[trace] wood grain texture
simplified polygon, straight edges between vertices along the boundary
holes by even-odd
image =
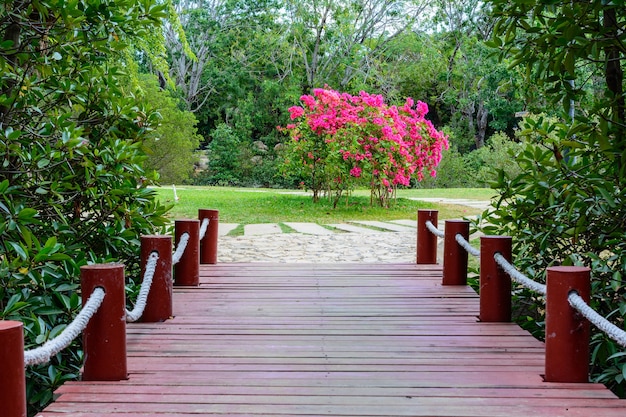
[[[430,416],[437,417],[626,416],[626,401],[619,400],[601,384],[543,383],[544,345],[513,324],[477,322],[479,299],[469,287],[441,287],[441,270],[439,266],[352,264],[220,264],[201,267],[201,287],[174,289],[174,318],[160,324],[130,323],[127,336],[129,380],[117,382],[70,382],[56,391],[58,398],[40,416],[108,417],[219,416]]]

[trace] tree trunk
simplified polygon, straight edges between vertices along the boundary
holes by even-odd
[[[476,122],[477,132],[475,136],[475,140],[476,148],[479,149],[484,146],[487,127],[488,125],[488,117],[489,113],[485,106],[483,101],[479,101],[478,108],[476,115]]]
[[[606,31],[605,36],[610,39],[615,39],[615,42],[606,47],[605,52],[606,57],[605,78],[608,90],[612,93],[612,121],[615,132],[615,136],[613,144],[615,151],[621,153],[621,158],[617,160],[620,165],[619,174],[622,179],[626,165],[626,108],[623,84],[624,77],[623,70],[621,66],[621,52],[618,43],[620,29],[617,21],[615,8],[606,8],[604,12],[603,26]]]
[[[607,32],[606,36],[612,39],[616,39],[616,43],[608,46],[605,51],[606,59],[605,77],[608,89],[613,95],[613,121],[618,125],[621,141],[623,142],[624,125],[626,121],[626,109],[623,85],[623,81],[624,75],[621,66],[621,56],[620,49],[617,43],[620,29],[617,21],[615,8],[609,8],[604,11],[604,16],[603,25]]]

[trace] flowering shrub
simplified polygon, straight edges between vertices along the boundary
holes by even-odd
[[[336,204],[343,192],[352,190],[355,185],[366,185],[370,187],[372,195],[382,206],[388,206],[389,200],[398,185],[408,186],[412,177],[421,182],[426,171],[432,176],[436,175],[436,167],[441,160],[443,148],[448,148],[447,137],[424,118],[428,111],[426,103],[408,98],[402,107],[388,106],[381,95],[373,95],[363,92],[356,96],[327,89],[315,89],[312,95],[301,96],[302,105],[289,108],[292,123],[281,129],[289,134],[291,140],[285,149],[285,159],[282,170],[306,178],[306,186],[314,192],[314,200],[318,199],[321,191],[334,192]]]

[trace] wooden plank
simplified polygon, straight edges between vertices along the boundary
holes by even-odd
[[[411,416],[456,417],[529,416],[625,416],[626,404],[599,384],[559,384],[542,382],[544,345],[511,323],[478,323],[478,296],[469,287],[442,287],[440,266],[356,264],[290,265],[258,264],[221,264],[201,267],[201,286],[175,289],[174,319],[161,323],[138,323],[127,326],[129,380],[116,382],[70,382],[55,392],[58,397],[39,417],[75,416],[142,417],[215,415],[220,416]]]

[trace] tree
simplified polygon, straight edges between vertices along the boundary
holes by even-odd
[[[287,131],[291,138],[285,151],[284,171],[301,171],[306,179],[305,185],[313,191],[313,198],[316,202],[322,189],[335,193],[334,207],[344,192],[350,192],[357,183],[370,187],[372,200],[387,208],[396,186],[409,186],[412,177],[421,182],[425,171],[434,177],[436,167],[441,159],[443,149],[448,147],[447,136],[435,129],[431,122],[425,119],[428,109],[425,103],[408,98],[403,106],[388,106],[381,95],[373,95],[363,92],[356,96],[327,89],[314,89],[314,96],[304,95],[301,99],[303,105],[289,108],[293,122],[281,130]]]
[[[154,233],[165,225],[165,208],[156,203],[153,191],[146,188],[154,175],[141,168],[146,156],[141,150],[141,141],[158,120],[138,104],[127,73],[130,44],[139,44],[159,27],[159,20],[166,17],[165,6],[153,1],[26,1],[3,0],[0,12],[0,211],[0,319],[21,319],[25,324],[27,348],[41,344],[64,328],[80,306],[77,293],[79,266],[87,263],[114,260],[126,262],[131,272],[136,264],[139,235]],[[81,358],[80,350],[75,347],[53,358],[51,364],[29,368],[27,386],[31,412],[51,399],[54,387],[78,374]]]
[[[491,45],[499,49],[501,59],[511,59],[511,66],[524,66],[527,83],[536,85],[549,102],[561,105],[563,110],[556,119],[534,114],[524,120],[520,130],[525,145],[517,158],[522,173],[515,176],[500,172],[494,185],[499,190],[500,198],[490,219],[489,232],[513,235],[517,264],[536,274],[552,264],[573,264],[586,265],[594,268],[592,305],[602,314],[624,324],[626,305],[622,299],[626,289],[622,281],[626,273],[626,186],[626,149],[623,68],[626,62],[626,11],[622,2],[592,1],[516,1],[492,0],[493,12],[497,20]],[[624,372],[626,365],[622,355],[612,356],[622,349],[599,332],[593,336],[593,373],[595,379],[609,384],[621,394],[625,394]],[[541,323],[542,307],[536,304],[532,295],[522,292],[521,301],[531,306],[530,312],[524,312],[534,319],[525,323]]]
[[[309,2],[290,0],[285,5],[289,21],[293,29],[291,34],[295,48],[305,69],[306,81],[303,92],[310,92],[311,88],[321,87],[325,84],[333,84],[344,90],[348,89],[351,81],[356,77],[368,80],[373,61],[384,52],[386,45],[393,39],[408,30],[425,8],[421,1],[403,0],[348,0],[339,2],[330,0],[316,0]]]
[[[148,155],[145,168],[159,172],[159,182],[179,184],[188,179],[194,170],[194,166],[198,159],[195,151],[203,138],[195,133],[197,121],[192,112],[179,110],[178,101],[166,90],[161,90],[158,83],[158,79],[154,76],[144,75],[141,79],[141,85],[147,106],[158,112],[160,116],[159,124],[150,135],[142,141]]]

